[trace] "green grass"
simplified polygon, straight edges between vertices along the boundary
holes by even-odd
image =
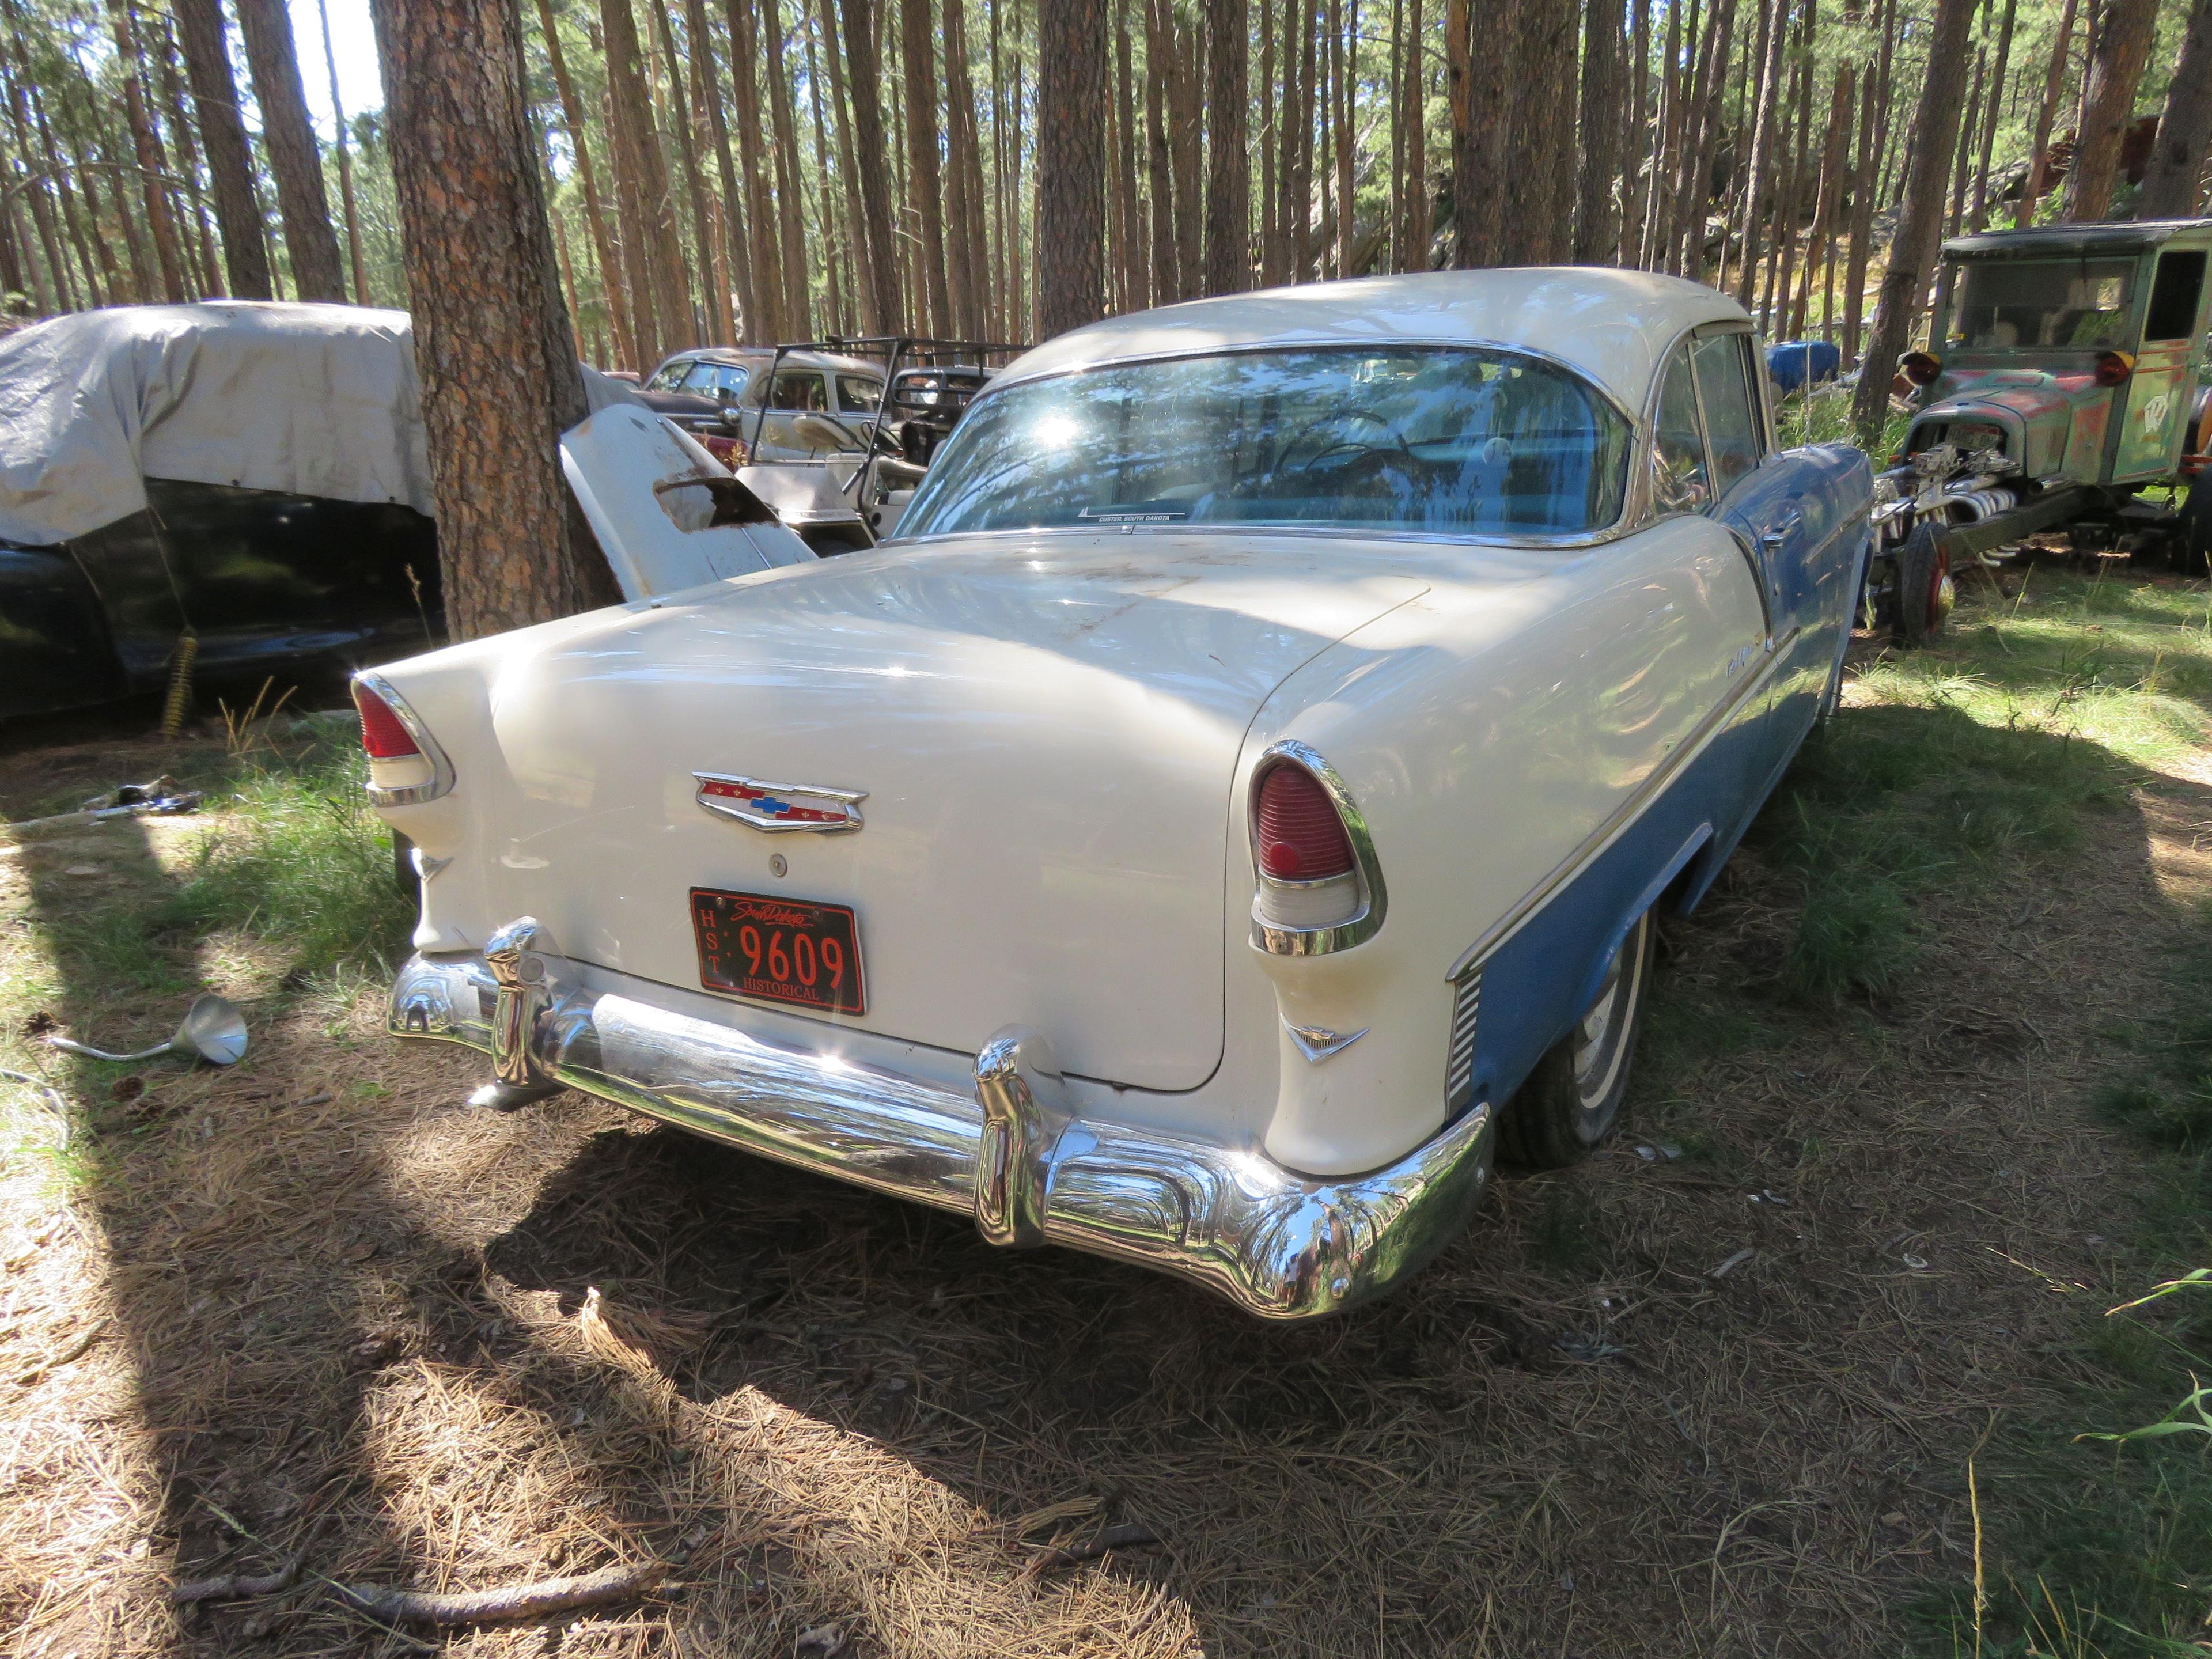
[[[365,769],[357,749],[320,741],[280,766],[257,770],[233,792],[225,823],[204,842],[190,878],[150,918],[154,931],[230,928],[280,953],[287,982],[312,981],[346,969],[386,971],[393,965],[412,922],[414,906],[393,881],[390,835],[366,808],[362,793]]]
[[[1923,908],[1940,891],[2033,879],[2080,848],[2095,814],[2123,805],[2130,784],[2189,757],[2212,733],[2212,634],[2203,589],[2115,581],[2044,565],[2026,571],[2026,588],[2002,598],[1974,583],[1936,648],[1886,652],[1861,675],[1854,705],[1810,744],[1753,833],[1752,843],[1802,879],[1806,902],[1786,969],[1790,988],[1816,1005],[1893,994],[1912,981],[1926,938]]]

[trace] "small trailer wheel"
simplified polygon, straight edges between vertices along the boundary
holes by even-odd
[[[1948,555],[1937,526],[1923,524],[1913,529],[1896,556],[1895,633],[1901,644],[1920,646],[1942,634],[1956,599]]]

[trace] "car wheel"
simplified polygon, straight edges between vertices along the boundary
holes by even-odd
[[[2193,483],[2179,509],[2177,529],[2172,543],[2172,561],[2174,569],[2188,576],[2201,576],[2212,573],[2212,489],[2201,489]]]
[[[1582,1158],[1612,1130],[1623,1107],[1651,967],[1656,928],[1649,911],[1634,923],[1612,958],[1595,1001],[1571,1030],[1546,1054],[1498,1116],[1499,1157],[1527,1169],[1561,1168]]]
[[[1896,556],[1896,635],[1902,643],[1917,646],[1941,635],[1955,602],[1955,590],[1948,556],[1937,526],[1923,523],[1911,532]]]

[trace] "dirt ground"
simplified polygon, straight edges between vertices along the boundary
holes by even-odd
[[[463,1049],[386,1041],[374,986],[279,996],[248,953],[209,945],[203,970],[257,1007],[252,1055],[233,1073],[143,1066],[143,1095],[94,1102],[100,1172],[21,1159],[0,1222],[0,1651],[17,1656],[412,1653],[425,1644],[341,1607],[332,1582],[469,1590],[658,1559],[670,1576],[645,1600],[575,1617],[448,1633],[439,1644],[464,1654],[876,1655],[1862,1655],[1899,1651],[1906,1599],[1972,1577],[1966,1462],[2001,1413],[2033,1409],[2067,1383],[2081,1322],[2136,1288],[2115,1261],[2139,1154],[2083,1105],[2124,1025],[2162,999],[2160,965],[2201,928],[2191,908],[2212,889],[2212,768],[2192,762],[2097,817],[2065,881],[2027,877],[1934,903],[1934,942],[1909,994],[1826,1015],[1792,1006],[1774,988],[1796,900],[1783,872],[1747,855],[1698,915],[1668,927],[1658,1009],[1626,1133],[1580,1170],[1504,1180],[1474,1230],[1401,1295],[1328,1324],[1273,1329],[1161,1279],[1063,1252],[997,1252],[962,1223],[754,1161],[574,1096],[508,1117],[465,1107],[484,1066]],[[21,935],[94,884],[173,884],[199,828],[182,820],[109,825],[0,848],[0,927]],[[0,801],[11,808],[148,768],[97,732],[72,750],[19,747],[0,764]],[[82,1035],[139,1043],[165,1034],[173,997],[39,1009]],[[299,1565],[283,1594],[179,1612],[173,1583]],[[1159,1541],[1054,1570],[1042,1551],[1131,1522]]]

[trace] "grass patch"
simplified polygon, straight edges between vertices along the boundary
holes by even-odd
[[[294,984],[350,968],[388,972],[413,923],[414,904],[394,881],[389,833],[363,804],[364,763],[356,748],[324,740],[277,766],[259,769],[234,792],[223,824],[204,841],[189,878],[153,915],[154,930],[230,931],[276,949],[283,956],[284,978]]]
[[[2081,847],[2091,814],[2123,805],[2128,787],[2154,770],[2179,764],[2212,735],[2212,629],[2202,587],[2118,580],[2045,565],[2028,568],[2009,596],[1973,585],[1939,647],[1911,652],[1886,650],[1860,673],[1850,707],[1811,744],[1752,836],[1754,844],[1802,879],[1806,902],[1785,969],[1790,988],[1815,1004],[1894,994],[1913,978],[1926,939],[1923,908],[1940,892],[2021,879]]]

